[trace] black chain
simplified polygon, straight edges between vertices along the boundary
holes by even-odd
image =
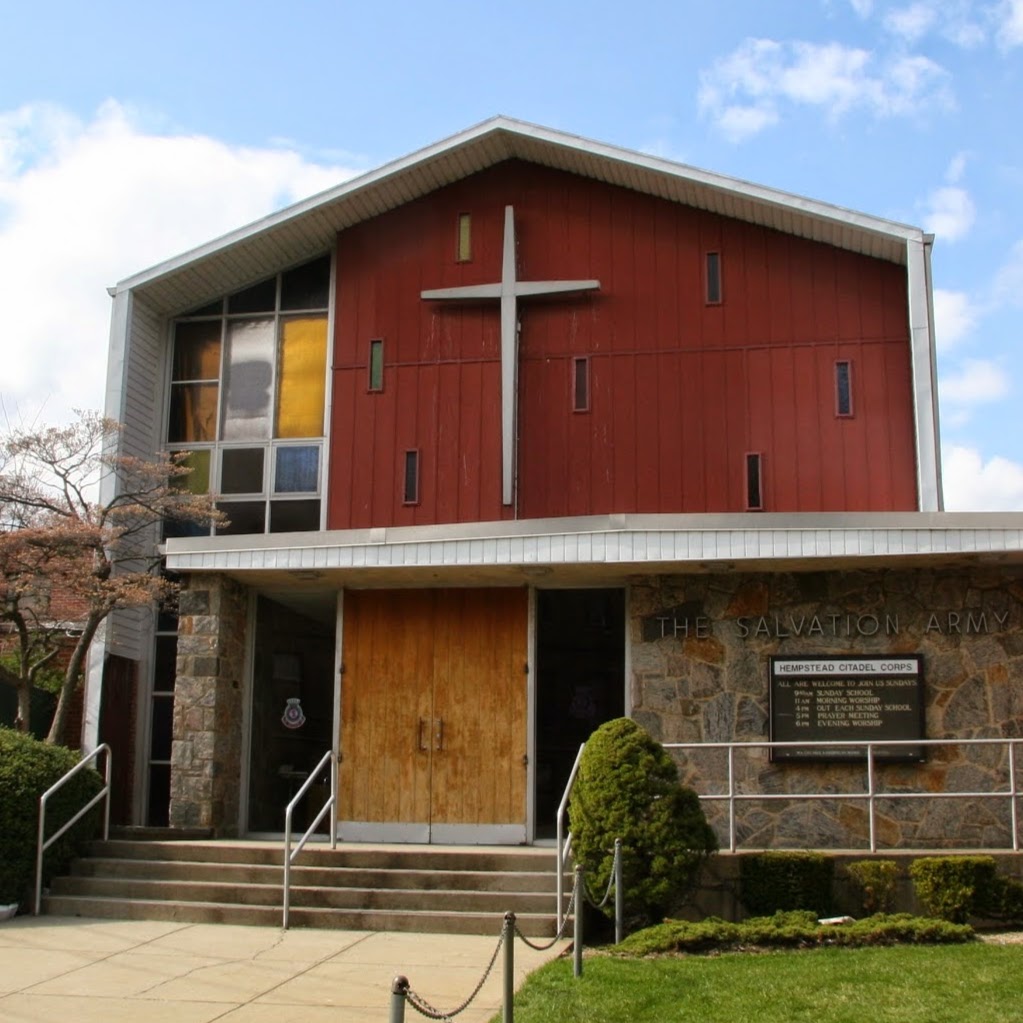
[[[597,909],[602,909],[608,902],[614,886],[617,865],[620,853],[620,848],[616,846],[609,879],[607,889],[603,898],[598,904],[590,893],[584,879],[583,884],[583,892],[584,896],[591,906]]]
[[[568,906],[563,916],[561,926],[557,933],[551,941],[543,945],[532,942],[523,933],[516,922],[515,928],[515,934],[530,948],[535,951],[542,952],[548,951],[559,941],[563,938],[569,919],[572,915],[576,900],[578,885],[574,885]]]
[[[489,963],[480,980],[472,992],[465,1001],[456,1008],[446,1013],[436,1009],[428,1002],[409,988],[405,992],[406,1001],[418,1012],[429,1019],[438,1020],[450,1020],[461,1013],[470,1006],[483,987],[492,971],[505,938],[505,928],[503,927],[496,947]]]

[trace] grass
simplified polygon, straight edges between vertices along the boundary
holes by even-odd
[[[571,959],[552,962],[531,976],[515,998],[515,1023],[662,1023],[678,1020],[723,1023],[754,1019],[759,1023],[962,1023],[1001,1023],[1021,1017],[1019,978],[1023,963],[1023,946],[969,945],[954,946],[903,946],[880,948],[838,949],[635,959],[590,956],[585,960],[583,978],[573,978]]]

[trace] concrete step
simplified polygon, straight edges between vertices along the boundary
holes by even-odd
[[[44,898],[44,911],[54,915],[114,919],[150,920],[271,926],[281,926],[281,907],[277,905],[252,905],[107,898],[67,895],[50,895]],[[290,925],[341,929],[491,935],[497,940],[503,925],[503,914],[414,911],[329,909],[301,907],[290,910]],[[532,938],[552,938],[555,933],[555,921],[551,914],[524,914],[516,916],[516,924],[523,934]]]
[[[544,893],[511,893],[496,891],[416,890],[292,885],[291,906],[349,909],[372,909],[462,913],[481,912],[501,915],[506,911],[529,913],[553,912],[554,896]],[[55,878],[50,890],[51,895],[209,903],[230,903],[242,905],[281,905],[282,885],[233,884],[216,881],[199,882],[146,880],[130,877],[69,877]]]
[[[405,869],[356,867],[305,867],[300,860],[292,869],[293,885],[426,890],[430,889],[554,893],[557,885],[552,869],[543,871],[472,871]],[[234,884],[251,884],[280,885],[284,879],[281,865],[222,863],[182,860],[130,860],[90,857],[76,861],[72,868],[75,876],[86,877],[130,876],[134,878],[169,881],[228,881]]]
[[[555,925],[555,854],[551,849],[342,845],[333,850],[324,842],[305,847],[292,869],[291,925],[306,926],[499,935],[505,911],[515,912],[521,931],[532,937],[553,936]],[[190,840],[140,840],[133,838],[93,843],[92,856],[75,861],[68,876],[54,879],[43,904],[48,913],[99,917],[281,925],[282,916],[283,852],[281,842]]]

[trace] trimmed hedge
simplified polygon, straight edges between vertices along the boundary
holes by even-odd
[[[998,874],[996,861],[991,856],[943,856],[920,858],[911,864],[910,873],[918,900],[931,915],[962,924],[972,917],[1012,922],[1023,922],[1023,883],[1016,879]]]
[[[896,862],[891,860],[872,860],[868,859],[849,863],[846,870],[859,892],[864,911],[870,914],[881,912],[890,912],[894,903],[898,869]]]
[[[63,747],[49,745],[11,729],[0,727],[0,904],[20,903],[27,909],[34,884],[39,797],[80,760],[78,754]],[[93,769],[82,771],[47,802],[47,838],[55,832],[102,788],[102,779]],[[101,817],[101,803],[49,848],[44,858],[43,884],[58,872],[98,833]]]
[[[740,881],[739,898],[746,910],[757,916],[767,916],[780,911],[807,910],[819,916],[831,916],[833,901],[834,860],[827,855],[807,852],[772,851],[743,857],[740,863]]]
[[[975,937],[972,927],[904,914],[879,914],[849,923],[830,925],[820,925],[815,914],[808,911],[792,911],[733,923],[711,917],[699,922],[671,920],[631,935],[620,944],[606,950],[613,955],[632,956],[686,953],[690,954],[768,948],[857,947],[902,944],[960,943],[973,941]]]
[[[680,785],[677,766],[663,748],[640,725],[626,717],[602,724],[587,741],[569,808],[575,862],[584,868],[588,887],[598,898],[605,892],[611,875],[615,839],[622,840],[625,922],[628,930],[656,920],[680,906],[698,881],[704,859],[718,847],[715,834],[707,823],[695,792]],[[613,902],[609,902],[604,913],[613,917]]]

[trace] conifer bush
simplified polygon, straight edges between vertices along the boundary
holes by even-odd
[[[583,867],[589,889],[598,899],[608,887],[613,865],[615,839],[621,839],[622,849],[625,922],[629,930],[659,920],[683,903],[696,884],[705,858],[717,849],[716,837],[706,820],[695,792],[679,784],[678,767],[664,749],[640,725],[626,717],[606,722],[591,735],[584,750],[569,809],[574,861]],[[613,900],[603,909],[607,916],[614,917]]]
[[[39,797],[79,761],[78,754],[66,748],[44,743],[27,734],[0,726],[0,904],[27,903],[34,884]],[[48,800],[46,836],[51,835],[76,814],[103,786],[96,771],[84,769]],[[101,803],[49,848],[44,858],[44,883],[66,865],[98,831]]]

